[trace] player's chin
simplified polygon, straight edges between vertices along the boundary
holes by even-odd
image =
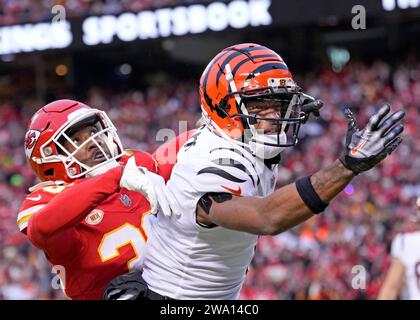
[[[278,131],[277,127],[273,127],[269,128],[265,128],[263,131],[265,135],[275,135],[279,132]]]
[[[106,160],[105,156],[100,158],[90,159],[90,160],[85,162],[86,165],[90,167],[92,167],[100,164],[105,162]]]
[[[279,129],[276,123],[270,121],[266,121],[262,123],[257,127],[256,128],[259,133],[262,133],[266,135],[273,135],[277,134]]]

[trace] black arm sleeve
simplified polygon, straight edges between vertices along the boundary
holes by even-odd
[[[221,203],[232,199],[232,194],[228,193],[206,193],[206,194],[202,196],[198,202],[198,206],[200,206],[208,216],[209,212],[210,214],[210,210],[213,203],[213,200],[217,202],[217,203]],[[212,223],[210,224],[205,224],[201,223],[197,220],[196,219],[197,224],[205,228],[212,228],[217,227],[217,225]]]
[[[207,193],[201,197],[199,201],[198,200],[198,205],[208,214],[210,213],[210,209],[212,205],[213,200],[217,202],[217,203],[221,203],[232,199],[232,194],[228,193],[222,193],[224,192],[218,193],[213,193],[215,192],[211,193]]]

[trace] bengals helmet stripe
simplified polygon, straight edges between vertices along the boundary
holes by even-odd
[[[242,49],[232,48],[228,51],[233,51],[233,53],[229,56],[226,59],[219,67],[219,69],[216,78],[216,84],[218,87],[219,80],[222,75],[227,64],[237,57],[243,55],[247,56],[247,57],[253,59],[250,57],[252,57],[249,52],[259,50],[269,50],[265,47],[261,46],[258,47],[250,48],[247,50]],[[272,55],[275,56],[279,56],[277,55]]]
[[[242,53],[248,56],[250,51],[261,50],[269,50],[265,47],[261,46],[256,46],[258,47],[253,47],[246,50],[242,49],[233,47],[230,47],[224,50],[215,57],[210,63],[206,69],[207,71],[204,77],[204,83],[208,83],[207,82],[210,72],[215,64],[220,61],[223,57],[230,53],[233,53],[230,51],[236,51],[238,52],[232,59],[240,54],[241,50],[242,50]],[[220,76],[219,73],[218,72],[217,82],[218,84],[218,79],[223,72],[225,72],[223,70],[225,66],[230,60],[226,62],[226,59],[225,62],[221,65],[219,66]]]
[[[209,64],[206,68],[202,76],[202,77],[204,76],[203,82],[205,86],[206,83],[207,85],[208,78],[210,74],[211,71],[216,63],[224,56],[229,53],[226,51],[222,52],[217,55]]]
[[[250,61],[254,62],[254,59],[265,58],[270,58],[278,56],[275,54],[266,54],[264,55],[259,55],[252,57],[248,57],[243,60],[236,65],[232,71],[234,77],[240,67],[247,62]]]

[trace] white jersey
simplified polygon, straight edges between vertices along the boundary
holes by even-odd
[[[270,168],[246,150],[218,136],[206,127],[202,127],[187,141],[178,154],[177,161],[167,185],[182,207],[181,217],[158,215],[158,223],[152,225],[152,232],[146,246],[143,277],[153,291],[175,299],[237,299],[246,275],[247,269],[252,259],[258,236],[253,234],[231,230],[218,226],[209,227],[198,224],[196,220],[196,207],[200,198],[208,192],[227,192],[244,196],[265,196],[271,194],[274,190],[276,178],[277,166]]]
[[[405,271],[405,280],[407,288],[408,294],[408,298],[411,300],[420,300],[420,231],[415,232],[407,233],[401,233],[397,235],[394,239],[392,243],[391,252],[392,257],[397,259],[403,264]]]

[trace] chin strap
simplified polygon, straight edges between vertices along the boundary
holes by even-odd
[[[264,159],[264,162],[266,166],[270,168],[274,165],[278,165],[281,161],[281,154],[278,154],[278,155],[270,159]]]
[[[112,161],[105,162],[104,164],[98,165],[98,167],[92,170],[86,174],[86,177],[89,178],[100,175],[120,165],[116,160],[112,160]]]
[[[41,189],[45,187],[52,186],[56,186],[63,185],[67,182],[60,180],[56,180],[58,181],[44,181],[37,184],[33,186],[28,189],[31,193],[37,190]]]

